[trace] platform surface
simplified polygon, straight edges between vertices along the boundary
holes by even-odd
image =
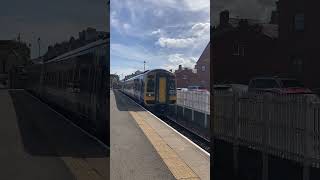
[[[109,158],[108,156],[109,150],[90,137],[67,121],[61,116],[32,96],[24,90],[10,90],[1,89],[0,92],[0,150],[0,179],[21,180],[40,180],[44,179],[49,180],[71,180],[75,179],[80,180],[104,180],[109,179]]]
[[[129,97],[116,90],[110,93],[111,121],[111,175],[112,179],[121,178],[125,173],[125,176],[130,176],[134,179],[197,179],[210,180],[210,156],[201,150],[192,143],[167,126],[157,118],[134,102]]]

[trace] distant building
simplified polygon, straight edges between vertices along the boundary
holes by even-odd
[[[121,84],[120,83],[120,77],[118,75],[114,74],[110,74],[110,87],[115,88],[119,88]]]
[[[194,70],[187,68],[182,68],[182,65],[179,65],[179,69],[177,69],[174,73],[176,77],[177,88],[187,88],[189,86],[194,85],[198,85],[198,81],[197,74],[192,71]]]
[[[210,42],[209,42],[202,54],[197,62],[195,66],[195,68],[197,71],[197,73],[199,84],[200,85],[206,88],[206,89],[210,89]]]
[[[47,61],[56,57],[60,55],[70,51],[78,48],[95,41],[106,38],[110,37],[110,35],[108,32],[98,31],[96,29],[92,28],[87,28],[87,29],[80,32],[79,31],[79,35],[78,39],[73,38],[75,37],[70,37],[69,41],[66,41],[49,46],[47,51],[43,57],[44,61]]]
[[[0,40],[0,82],[4,82],[8,80],[8,74],[11,70],[13,68],[19,66],[24,66],[30,63],[30,49],[27,44],[23,43],[13,40]]]
[[[125,76],[124,80],[130,79],[131,78],[144,72],[141,72],[143,71],[138,70],[136,71],[134,71],[136,72],[129,75]]]
[[[282,54],[282,60],[286,62],[290,72],[297,78],[304,83],[307,87],[312,88],[320,88],[320,78],[318,78],[320,74],[319,68],[320,64],[319,57],[320,48],[319,44],[320,38],[320,25],[318,22],[319,16],[319,12],[318,8],[317,3],[312,1],[308,2],[297,0],[280,0],[278,4],[279,14],[279,39],[281,44]]]
[[[284,63],[278,61],[278,25],[274,24],[268,24],[252,19],[229,18],[229,11],[224,11],[220,13],[220,24],[212,29],[213,35],[212,45],[213,50],[212,61],[213,62],[212,69],[214,83],[223,83],[227,82],[234,83],[240,83],[247,84],[251,77],[258,75],[269,75],[271,73],[277,74],[278,73],[282,73],[286,68]]]
[[[88,29],[81,31],[83,32],[79,32],[79,38],[81,41],[85,41],[90,42],[95,41],[99,39],[101,39],[108,36],[108,33],[107,32],[99,31],[95,30],[97,29],[91,28],[86,28]]]

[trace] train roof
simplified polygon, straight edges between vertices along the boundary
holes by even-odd
[[[148,74],[152,72],[165,72],[170,74],[174,74],[173,73],[164,69],[155,69],[151,70],[147,70],[141,73],[126,80],[123,82],[128,81],[134,79],[140,76],[142,76]]]
[[[66,58],[67,57],[68,57],[72,56],[76,54],[84,51],[101,45],[104,44],[108,43],[111,40],[109,39],[101,39],[99,40],[98,40],[94,42],[88,44],[79,48],[73,50],[58,56],[46,62],[44,62],[44,64],[48,63],[62,60]]]

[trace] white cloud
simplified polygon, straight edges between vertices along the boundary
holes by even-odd
[[[192,26],[191,31],[192,35],[197,37],[206,36],[210,35],[210,23],[203,23],[199,22],[201,23],[197,23]]]
[[[161,30],[159,29],[156,30],[151,32],[152,35],[157,35],[161,33]]]
[[[184,48],[191,47],[195,40],[194,38],[167,38],[161,37],[161,39],[160,37],[156,43],[157,45],[158,43],[161,47],[174,48]]]
[[[194,11],[206,10],[209,11],[210,0],[184,0],[184,2],[186,6],[186,8],[187,6],[189,10]]]
[[[193,11],[202,11],[206,9],[208,12],[209,10],[210,0],[196,0],[198,1],[192,0],[145,0],[143,1],[151,3],[153,4],[161,8],[161,7],[165,7],[182,10]]]
[[[111,43],[110,49],[111,55],[114,55],[122,58],[129,59],[137,61],[143,61],[150,58],[150,55],[147,54],[149,54],[148,51],[144,50],[143,48],[139,48],[134,46],[127,46],[123,44],[113,43]]]
[[[110,18],[111,22],[111,26],[117,28],[119,27],[119,21],[116,17],[116,13],[117,12],[113,11],[112,10]]]
[[[121,34],[113,33],[117,35],[128,37],[128,44],[111,43],[111,56],[114,57],[112,61],[116,61],[115,64],[133,68],[132,63],[140,67],[140,63],[135,60],[141,61],[146,60],[148,67],[153,68],[177,69],[179,64],[185,67],[194,68],[197,59],[200,54],[209,41],[210,37],[209,26],[209,6],[210,0],[133,0],[129,1],[113,1],[113,10],[117,10],[116,23],[118,23],[118,29],[115,30]],[[125,31],[126,28],[124,24],[128,24],[129,31]],[[117,42],[114,37],[111,41]],[[155,43],[159,47],[153,47]],[[135,71],[131,69],[129,74]],[[154,41],[154,44],[149,43]],[[141,45],[140,48],[137,43]]]
[[[158,45],[165,48],[194,48],[199,46],[199,44],[204,44],[209,41],[210,37],[210,23],[205,23],[199,22],[201,23],[195,23],[188,32],[183,35],[180,35],[184,33],[182,33],[176,36],[183,36],[178,38],[174,38],[160,37],[156,43]],[[161,30],[152,32],[154,34],[159,34],[157,33]]]
[[[162,68],[169,70],[171,69],[173,70],[177,69],[179,65],[182,65],[182,67],[187,67],[193,69],[196,63],[197,59],[194,57],[186,57],[185,55],[176,53],[178,54],[170,54],[168,57],[168,61]]]

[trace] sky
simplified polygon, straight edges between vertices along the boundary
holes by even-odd
[[[217,25],[219,22],[219,13],[224,10],[229,10],[230,14],[230,17],[236,17],[254,19],[260,20],[262,22],[269,22],[271,15],[272,10],[275,10],[276,4],[276,0],[214,0],[212,4],[211,5],[211,22],[213,26]]]
[[[110,24],[111,32],[111,49],[110,53],[111,61],[110,63],[111,67],[110,71],[119,75],[121,79],[137,70],[144,71],[144,61],[146,61],[146,69],[162,68],[169,70],[176,70],[180,64],[185,67],[193,68],[208,43],[210,39],[210,0],[118,0],[111,0]]]
[[[78,37],[78,33],[88,27],[91,27],[101,31],[107,31],[109,28],[109,14],[107,10],[107,0],[49,0],[51,1],[43,0],[30,0],[26,1],[16,0],[8,0],[6,1],[1,1],[0,12],[0,21],[1,25],[0,40],[7,40],[16,39],[20,32],[22,41],[26,42],[31,44],[31,54],[32,58],[37,57],[39,53],[37,39],[40,37],[41,54],[44,54],[47,50],[48,45],[57,43],[70,39],[71,36]]]

